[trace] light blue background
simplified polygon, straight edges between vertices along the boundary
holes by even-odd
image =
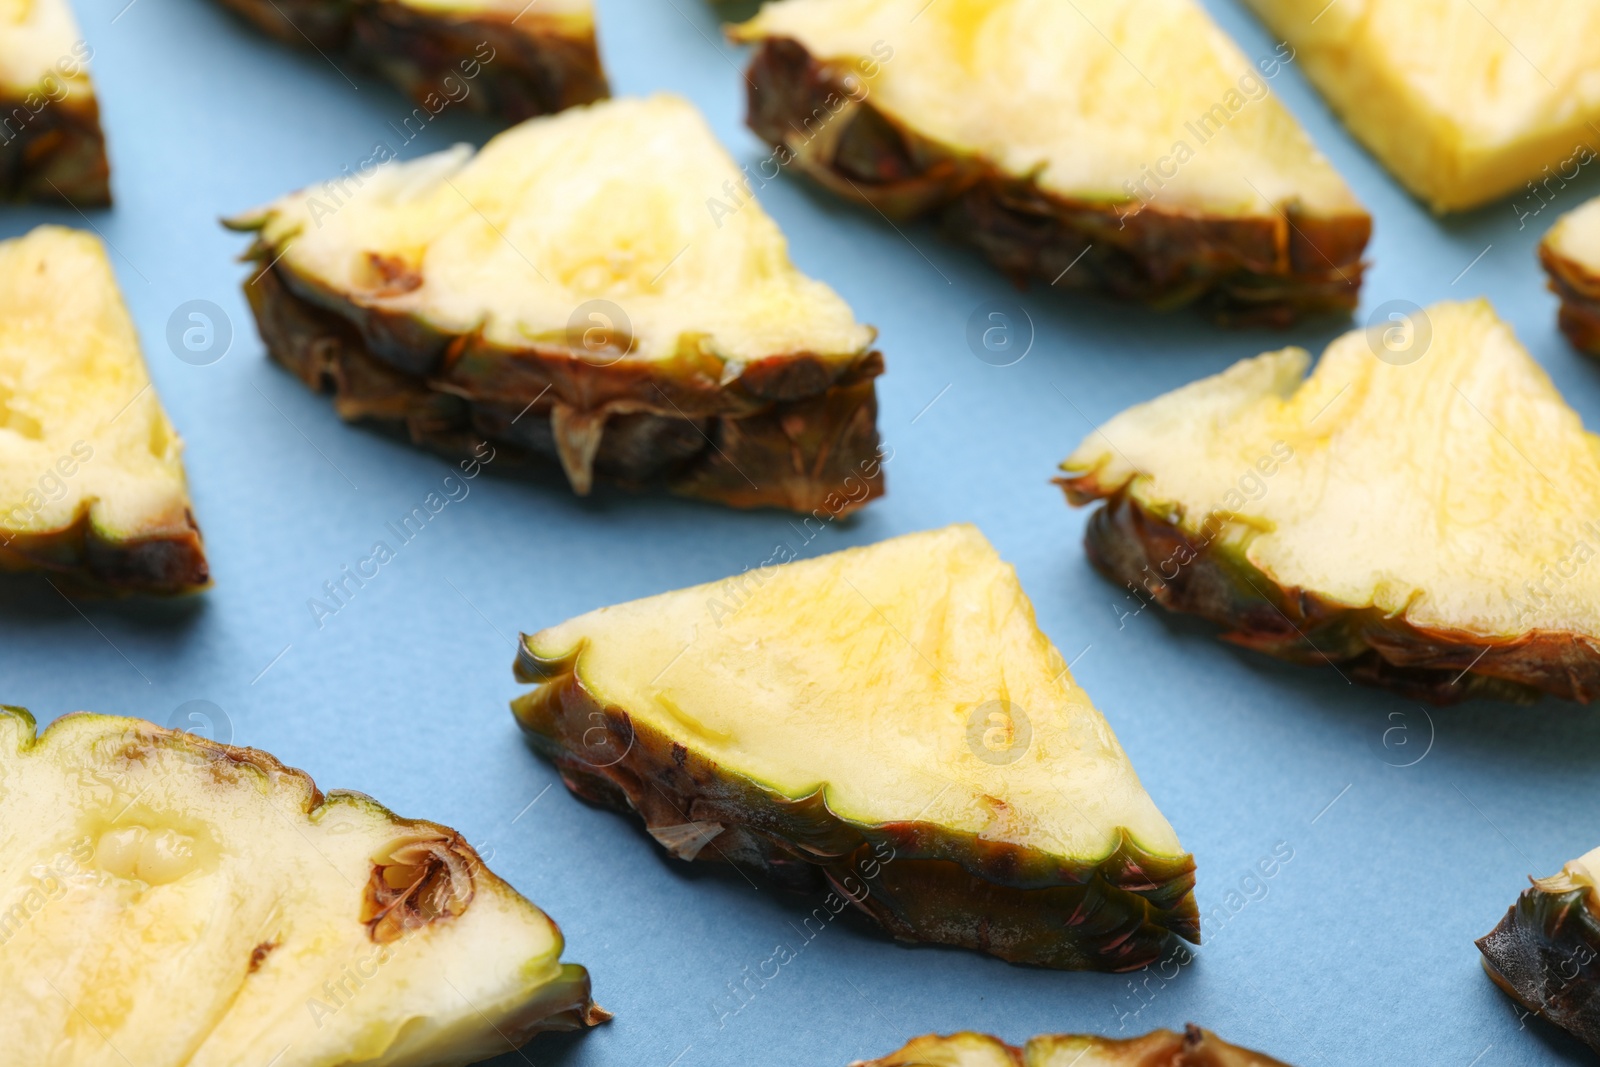
[[[1154,797],[1199,861],[1199,904],[1209,915],[1280,841],[1295,855],[1175,980],[1138,996],[1127,977],[1030,971],[964,951],[898,946],[862,924],[835,922],[736,1015],[727,986],[798,935],[790,924],[817,903],[669,860],[631,820],[579,805],[523,746],[508,711],[514,636],[598,606],[721,577],[762,561],[792,531],[787,517],[604,490],[580,502],[553,479],[480,478],[319,632],[306,601],[442,481],[445,462],[337,420],[330,406],[266,360],[240,293],[242,241],[215,221],[362,160],[412,109],[385,83],[260,39],[204,0],[84,0],[80,5],[110,140],[117,207],[88,219],[108,240],[164,403],[188,443],[187,465],[217,587],[189,604],[66,602],[35,576],[0,582],[0,700],[30,706],[43,721],[82,707],[169,722],[185,701],[209,700],[224,709],[233,737],[310,771],[322,786],[365,790],[401,812],[458,826],[504,876],[557,918],[615,1022],[584,1037],[541,1037],[525,1052],[528,1062],[645,1067],[763,1064],[839,1067],[925,1032],[973,1028],[1020,1040],[1039,1031],[1137,1032],[1192,1020],[1295,1064],[1420,1063],[1484,1067],[1579,1061],[1578,1045],[1542,1026],[1527,1027],[1481,972],[1472,939],[1490,929],[1526,883],[1595,845],[1600,721],[1568,703],[1436,709],[1218,644],[1204,625],[1149,613],[1118,619],[1132,604],[1088,567],[1079,543],[1086,514],[1069,509],[1047,479],[1094,421],[1266,348],[1297,342],[1317,350],[1343,327],[1330,321],[1281,333],[1237,331],[1035,287],[1025,295],[925,226],[895,229],[790,179],[762,192],[801,269],[832,284],[880,334],[889,370],[880,385],[882,435],[893,448],[888,497],[810,544],[809,554],[963,520],[975,520],[1019,571],[1047,630],[1107,716]],[[1418,207],[1347,137],[1292,66],[1272,83],[1377,218],[1362,313],[1393,297],[1426,303],[1487,294],[1592,427],[1600,425],[1600,369],[1564,344],[1532,250],[1554,216],[1600,190],[1590,172],[1522,230],[1510,203],[1440,222]],[[600,0],[603,53],[618,94],[670,89],[692,98],[741,162],[765,154],[742,124],[742,56],[721,41],[714,12],[696,0]],[[979,362],[963,340],[968,314],[989,299],[1021,300],[1037,328],[1032,353],[1008,369]],[[192,298],[217,301],[233,321],[232,351],[210,367],[181,363],[164,341],[169,315]],[[487,137],[493,127],[447,110],[404,155]],[[1251,57],[1267,57],[1276,43],[1231,0],[1207,3]],[[45,220],[84,224],[71,210],[4,209],[0,232],[9,237]]]

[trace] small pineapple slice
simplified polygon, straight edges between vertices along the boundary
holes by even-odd
[[[81,206],[102,206],[110,203],[109,172],[96,97],[87,66],[92,51],[82,37],[67,0],[0,0],[0,200],[62,201]]]
[[[1586,703],[1600,691],[1600,533],[1600,445],[1485,301],[1437,304],[1387,328],[1349,333],[1332,343],[1308,379],[1309,354],[1298,347],[1267,353],[1123,412],[1087,438],[1064,464],[1061,482],[1073,504],[1107,501],[1091,518],[1085,544],[1094,565],[1141,597],[1227,625],[1226,639],[1299,662],[1336,664],[1343,672],[1428,699],[1450,701],[1476,692],[1516,697],[1543,691]]]
[[[1567,863],[1557,875],[1532,881],[1495,929],[1476,941],[1489,977],[1517,1002],[1600,1052],[1600,922],[1600,893],[1595,876],[1600,870],[1600,848],[1577,859]]]
[[[972,243],[1009,275],[1039,277],[1056,286],[1097,286],[1117,296],[1170,306],[1196,301],[1222,320],[1285,323],[1302,314],[1355,307],[1371,220],[1346,185],[1267,88],[1282,58],[1248,61],[1194,0],[865,0],[778,0],[732,32],[736,39],[760,45],[748,78],[750,127],[777,147],[768,178],[790,163],[835,191],[899,218],[935,212],[954,235]]]
[[[592,0],[361,0],[218,0],[266,34],[295,47],[311,46],[326,55],[345,56],[384,75],[418,103],[418,130],[446,107],[459,106],[512,123],[607,97],[608,89],[596,42]]]
[[[1247,0],[1270,29],[1292,46],[1297,62],[1354,134],[1403,185],[1437,212],[1470,210],[1592,159],[1599,144],[1600,99],[1593,74],[1600,56],[1600,3],[1595,0],[1470,0]]]
[[[1086,1035],[1041,1035],[1031,1039],[1021,1049],[984,1034],[964,1032],[947,1036],[929,1035],[916,1038],[897,1051],[879,1059],[859,1062],[851,1067],[1157,1067],[1287,1067],[1279,1060],[1229,1044],[1191,1023],[1182,1034],[1160,1029],[1138,1038],[1117,1039]]]
[[[1594,355],[1600,355],[1600,198],[1595,198],[1563,215],[1548,232],[1540,244],[1540,260],[1549,277],[1548,287],[1560,297],[1559,326],[1572,344],[1581,350]]]
[[[253,1067],[270,1062],[292,1067],[450,1067],[508,1052],[539,1030],[582,1028],[607,1017],[593,1004],[584,968],[560,962],[562,935],[546,916],[488,870],[458,833],[433,823],[398,818],[368,797],[348,792],[320,793],[307,776],[256,750],[223,745],[133,719],[79,713],[58,720],[39,736],[27,711],[0,707],[0,977],[9,1005],[0,1015],[0,1045],[7,1063],[166,1067]]]
[[[1166,951],[1172,934],[1199,940],[1192,860],[1143,787],[1110,729],[1038,626],[1015,574],[975,527],[954,526],[798,562],[768,565],[727,580],[598,610],[523,639],[517,677],[542,684],[513,705],[520,723],[578,796],[640,814],[656,840],[682,859],[731,860],[799,886],[824,879],[836,889],[837,911],[852,903],[900,939],[962,945],[1011,960],[1058,968],[1128,970],[1146,965]]]
[[[871,327],[859,324],[838,294],[794,268],[781,231],[752,199],[724,215],[708,208],[708,199],[740,186],[743,176],[691,105],[675,96],[603,102],[525,123],[493,139],[475,155],[465,146],[403,164],[384,164],[286,197],[232,223],[258,233],[251,256],[263,265],[245,287],[270,353],[315,388],[333,386],[341,415],[403,421],[416,441],[459,451],[482,437],[559,460],[575,492],[587,493],[596,474],[627,483],[663,481],[680,491],[740,506],[769,505],[839,515],[882,493],[873,380],[882,368]]]
[[[209,571],[190,505],[181,458],[183,446],[151,386],[134,328],[101,243],[88,233],[44,225],[23,237],[0,242],[0,568],[53,570],[81,585],[115,591],[174,593],[193,591],[209,584]]]

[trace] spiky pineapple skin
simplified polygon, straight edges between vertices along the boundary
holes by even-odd
[[[1351,678],[1442,706],[1477,697],[1527,703],[1544,693],[1585,704],[1600,695],[1600,649],[1582,634],[1540,631],[1509,640],[1487,642],[1479,635],[1414,626],[1377,608],[1351,609],[1304,590],[1281,587],[1238,554],[1211,542],[1200,544],[1178,525],[1147,510],[1124,489],[1108,491],[1087,475],[1055,479],[1075,506],[1104,501],[1090,517],[1085,536],[1085,550],[1092,564],[1110,579],[1171,611],[1196,615],[1227,628],[1222,639],[1299,664],[1333,664]]]
[[[1031,1040],[1026,1047],[1013,1046],[989,1035],[963,1031],[949,1036],[931,1035],[916,1038],[889,1055],[869,1061],[859,1061],[850,1067],[926,1067],[931,1064],[960,1064],[966,1060],[965,1051],[979,1052],[985,1062],[993,1061],[996,1053],[1017,1067],[1026,1065],[1030,1046],[1067,1046],[1065,1051],[1077,1051],[1073,1064],[1093,1053],[1092,1061],[1095,1065],[1141,1067],[1288,1067],[1277,1059],[1224,1042],[1214,1034],[1189,1023],[1182,1034],[1160,1028],[1137,1038],[1110,1038],[1087,1035],[1042,1035]]]
[[[1558,324],[1563,333],[1576,348],[1589,354],[1600,356],[1600,278],[1578,261],[1556,252],[1547,239],[1539,245],[1540,262],[1548,276],[1548,288],[1560,297]]]
[[[838,136],[807,138],[817,148],[797,144],[809,122],[860,96],[854,75],[820,60],[792,38],[763,39],[747,73],[747,122],[753,132],[792,157],[792,165],[841,196],[871,205],[893,219],[935,216],[949,234],[974,246],[999,269],[1019,282],[1038,277],[1055,284],[1099,289],[1115,297],[1169,309],[1191,304],[1221,324],[1286,326],[1307,315],[1353,311],[1357,303],[1372,219],[1363,213],[1329,218],[1290,213],[1283,220],[1207,217],[1123,204],[1063,199],[1033,182],[1006,174],[982,159],[944,147],[897,123],[863,99]]]
[[[26,124],[7,142],[0,146],[0,200],[64,203],[80,207],[110,206],[109,168],[97,102],[92,96],[79,96],[48,103],[37,113],[22,100],[0,98],[0,115],[32,114]]]
[[[802,798],[790,797],[715,763],[594,696],[575,674],[576,655],[564,661],[542,660],[527,651],[526,636],[517,663],[518,679],[542,684],[513,703],[513,712],[535,750],[555,764],[570,792],[591,803],[639,815],[659,842],[673,841],[673,831],[696,824],[716,824],[722,829],[682,858],[734,863],[796,890],[830,889],[901,941],[959,945],[1014,962],[1058,969],[1134,971],[1161,958],[1177,936],[1198,943],[1200,934],[1192,858],[1154,856],[1127,839],[1099,863],[1070,864],[1034,850],[953,832],[923,821],[866,825],[831,813],[821,792]]]
[[[219,0],[266,35],[298,48],[309,44],[322,51],[341,54],[386,76],[420,105],[444,98],[453,78],[471,89],[459,102],[471,110],[513,123],[608,97],[609,90],[591,23],[584,32],[558,25],[534,12],[515,18],[488,11],[456,18],[385,0]],[[462,76],[469,69],[479,72],[468,80]]]
[[[210,586],[211,576],[200,532],[191,510],[186,508],[179,514],[170,514],[143,533],[126,538],[109,538],[92,526],[86,509],[71,525],[57,530],[23,534],[0,531],[0,570],[41,571],[61,579],[76,591],[100,595],[144,594],[155,595],[178,595],[198,592]]]
[[[1495,929],[1475,942],[1482,954],[1485,971],[1502,990],[1527,1009],[1572,1034],[1600,1053],[1600,921],[1590,906],[1591,890],[1585,887],[1559,892],[1548,890],[1535,880],[1532,887],[1523,891]]]
[[[595,464],[596,474],[630,488],[659,483],[678,493],[743,508],[770,507],[841,517],[884,494],[884,481],[876,422],[875,378],[883,371],[882,357],[872,350],[844,367],[801,354],[751,363],[733,382],[722,381],[720,361],[699,366],[693,357],[652,364],[625,360],[607,366],[585,361],[564,348],[503,350],[463,337],[449,337],[411,317],[358,307],[341,295],[272,261],[278,250],[260,244],[248,254],[262,269],[244,287],[269,354],[315,390],[332,390],[340,417],[402,424],[414,442],[460,456],[486,438],[521,455],[555,456],[553,412],[557,403],[592,411],[608,403],[628,409],[607,422]]]

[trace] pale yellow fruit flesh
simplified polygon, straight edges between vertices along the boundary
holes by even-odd
[[[0,0],[0,99],[24,103],[32,113],[70,98],[93,98],[87,64],[88,51],[67,0]],[[14,117],[0,114],[0,123]]]
[[[1309,355],[1298,347],[1267,353],[1123,412],[1085,440],[1063,466],[1072,478],[1090,474],[1106,494],[1125,489],[1145,510],[1175,523],[1211,551],[1237,554],[1278,586],[1305,591],[1349,608],[1375,607],[1419,627],[1501,639],[1543,630],[1600,636],[1600,444],[1486,301],[1436,304],[1417,317],[1382,330],[1350,332],[1332,343],[1308,378]],[[1405,364],[1410,345],[1422,346],[1419,323],[1432,333],[1421,356]]]
[[[1473,208],[1545,179],[1547,172],[1574,177],[1600,144],[1594,125],[1600,117],[1600,5],[1596,0],[1472,0],[1337,0],[1247,0],[1269,27],[1296,49],[1296,61],[1354,133],[1402,183],[1438,211]],[[1575,158],[1582,146],[1589,146],[1588,159]]]
[[[591,300],[608,300],[625,315],[634,343],[627,360],[662,360],[686,351],[715,355],[730,363],[804,352],[832,362],[853,363],[874,338],[836,293],[795,269],[776,225],[740,187],[747,181],[691,105],[675,95],[605,101],[528,121],[496,137],[475,155],[466,145],[404,164],[392,163],[296,193],[235,221],[240,225],[264,224],[260,235],[270,246],[286,248],[279,268],[322,285],[358,306],[418,317],[444,333],[480,332],[491,343],[522,350],[540,343],[565,347],[574,317]],[[421,279],[417,287],[398,293],[372,265],[374,254],[403,265]],[[603,309],[598,321],[581,314],[580,323],[622,329],[614,311]]]
[[[1600,276],[1600,197],[1588,201],[1562,216],[1545,236],[1543,244],[1555,255],[1575,263],[1591,274]]]
[[[1038,626],[1016,575],[975,527],[964,525],[910,535],[592,612],[528,638],[528,649],[546,661],[576,657],[576,677],[592,695],[736,774],[798,800],[821,789],[832,814],[868,826],[916,820],[1077,860],[1099,861],[1117,847],[1124,830],[1134,843],[1155,854],[1182,855],[1175,833],[1151,800],[1107,724]],[[1025,748],[1016,740],[1024,729],[1032,733]]]
[[[0,546],[19,535],[48,533],[72,527],[84,513],[103,539],[115,542],[187,529],[188,496],[182,461],[182,443],[162,409],[141,356],[138,339],[102,244],[90,234],[55,226],[43,226],[20,238],[0,242]]]
[[[479,866],[465,911],[377,945],[359,916],[373,863],[400,843],[441,828],[398,818],[360,794],[330,794],[323,802],[305,776],[231,759],[135,720],[81,714],[60,720],[36,740],[27,714],[0,709],[0,977],[9,1005],[0,1015],[0,1048],[7,1063],[88,1067],[259,1067],[277,1058],[300,1067],[462,1065],[511,1048],[498,1033],[534,990],[559,976],[560,934],[542,913]]]
[[[925,138],[986,159],[1006,174],[1034,178],[1047,193],[1099,203],[1143,200],[1176,211],[1279,220],[1280,204],[1315,214],[1342,214],[1362,211],[1349,189],[1269,91],[1266,77],[1192,0],[937,0],[777,0],[734,32],[739,39],[794,38],[814,56],[853,76],[872,106]]]

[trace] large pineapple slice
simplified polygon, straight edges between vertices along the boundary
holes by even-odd
[[[1212,1034],[1190,1024],[1182,1034],[1160,1029],[1138,1038],[1115,1039],[1089,1035],[1039,1035],[1018,1048],[986,1034],[964,1032],[947,1036],[929,1035],[916,1038],[889,1056],[857,1063],[851,1067],[1287,1067],[1276,1059],[1226,1043]]]
[[[84,586],[159,593],[187,592],[209,584],[209,571],[191,509],[181,459],[182,445],[151,386],[134,329],[102,245],[91,234],[45,225],[20,238],[0,242],[0,568],[53,570]]]
[[[67,0],[0,0],[0,199],[59,200],[85,207],[110,204],[109,172],[96,97],[87,66],[91,50],[82,37]]]
[[[602,609],[523,639],[517,677],[542,684],[513,705],[518,720],[578,796],[640,814],[657,841],[682,859],[724,860],[766,871],[797,887],[827,881],[832,914],[852,903],[900,939],[961,945],[1016,961],[1061,968],[1132,970],[1157,959],[1174,933],[1198,941],[1192,860],[1150,798],[1106,723],[1042,632],[1015,575],[974,526],[955,526],[788,564],[774,563],[727,580]]]
[[[1563,332],[1576,347],[1591,354],[1600,355],[1600,198],[1595,198],[1562,216],[1544,237],[1539,248],[1540,259],[1549,277],[1549,288],[1561,298],[1558,322]]]
[[[737,39],[761,44],[749,75],[749,123],[778,150],[759,170],[764,179],[791,163],[829,187],[897,218],[932,213],[1012,276],[1037,276],[1060,286],[1095,286],[1121,296],[1169,306],[1196,301],[1222,319],[1286,322],[1303,313],[1355,307],[1371,219],[1286,110],[1268,92],[1266,78],[1280,70],[1279,56],[1251,64],[1193,0],[939,0],[779,0],[733,31]]]
[[[462,107],[513,122],[607,97],[608,89],[597,46],[592,0],[219,0],[265,33],[295,47],[312,46],[324,55],[345,56],[385,75],[420,106],[403,124],[409,139],[447,107]]]
[[[1518,0],[1247,0],[1270,28],[1292,46],[1296,60],[1353,132],[1392,174],[1436,211],[1466,211],[1538,181],[1552,192],[1566,184],[1600,147],[1600,90],[1592,76],[1600,57],[1600,1],[1558,0],[1536,4]]]
[[[743,177],[692,106],[674,96],[604,102],[528,122],[495,138],[474,156],[466,146],[292,194],[233,223],[259,233],[250,256],[264,266],[246,287],[269,351],[314,387],[333,386],[342,416],[404,420],[414,440],[457,450],[481,436],[559,459],[575,492],[587,493],[595,473],[629,483],[664,481],[680,491],[742,506],[773,505],[840,515],[882,492],[873,379],[882,369],[873,334],[832,290],[795,270],[776,224],[752,201],[724,217],[707,209],[707,197]]]
[[[1308,379],[1309,354],[1298,347],[1267,353],[1121,413],[1084,441],[1066,462],[1062,483],[1071,502],[1108,501],[1090,520],[1086,544],[1093,563],[1140,597],[1226,625],[1229,640],[1303,663],[1334,662],[1344,673],[1442,702],[1485,691],[1513,697],[1539,690],[1584,702],[1600,693],[1600,565],[1589,562],[1600,548],[1600,445],[1485,301],[1439,304],[1385,328],[1347,334],[1332,344]]]
[[[1594,872],[1600,872],[1600,848],[1566,864],[1556,876],[1532,881],[1495,929],[1476,942],[1482,954],[1484,968],[1494,982],[1526,1008],[1569,1032],[1600,1053],[1600,936],[1600,893]]]
[[[7,1063],[169,1067],[342,1067],[349,1064],[444,1067],[469,1063],[510,1050],[540,1030],[581,1028],[607,1017],[592,1003],[584,968],[560,962],[562,935],[546,916],[488,870],[458,833],[433,823],[399,818],[361,793],[320,793],[308,777],[259,751],[222,745],[133,719],[84,714],[64,716],[36,738],[33,719],[22,709],[0,708],[0,956],[8,1009],[0,1014],[0,1048]]]

